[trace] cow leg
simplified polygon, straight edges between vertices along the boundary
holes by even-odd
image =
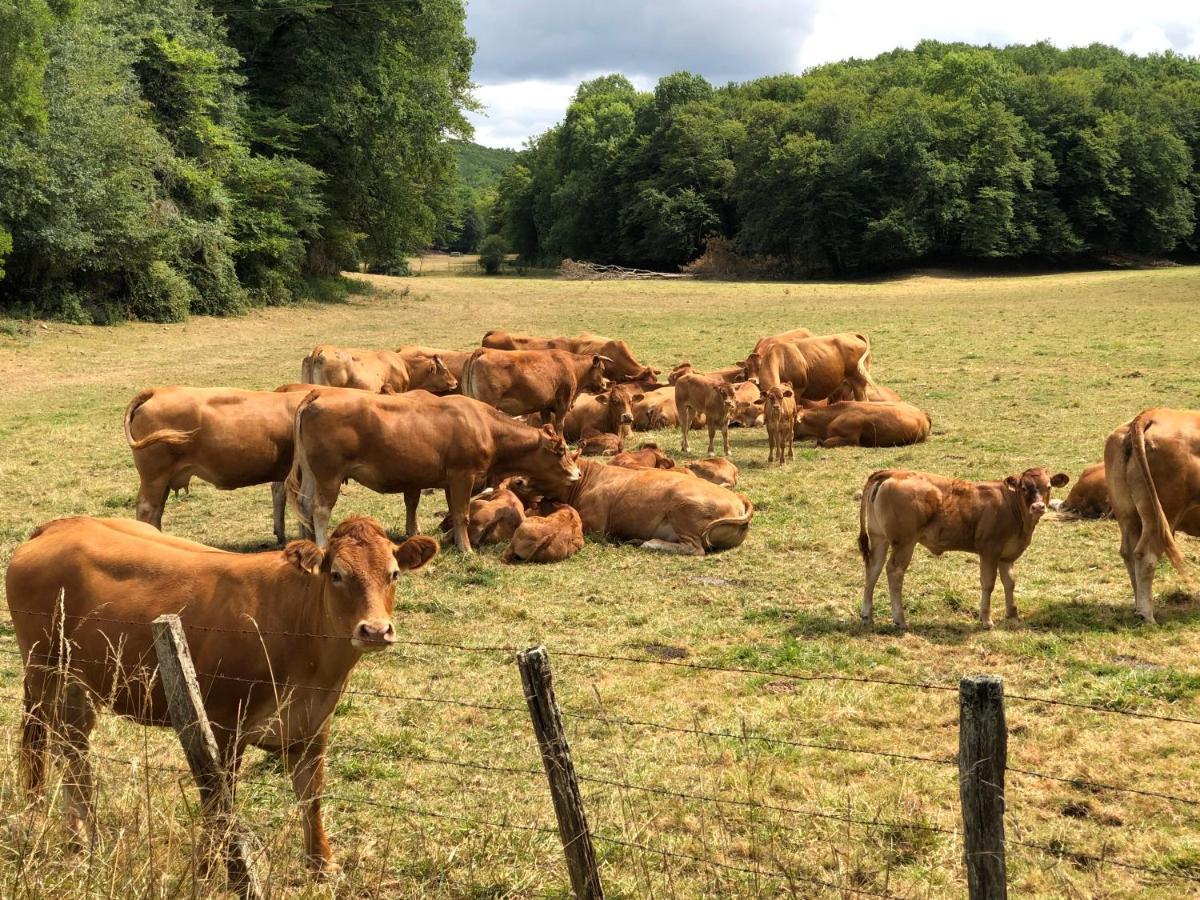
[[[1014,591],[1015,582],[1012,571],[1014,562],[1010,560],[999,562],[999,576],[1004,589],[1005,595],[1006,618],[1012,620],[1019,620],[1019,613],[1015,601]]]
[[[718,426],[710,418],[707,424],[708,432],[708,443],[707,456],[710,457],[714,456],[714,451],[715,437]]]
[[[417,511],[421,495],[420,489],[415,490],[407,490],[403,492],[406,515],[405,531],[407,536],[411,537],[419,532],[417,515]]]
[[[864,560],[865,580],[861,614],[862,621],[867,624],[871,624],[873,620],[873,601],[876,585],[884,566],[888,553],[889,545],[884,535],[870,535],[870,550],[868,558]]]
[[[332,510],[339,498],[340,490],[340,482],[335,480],[331,486],[316,484],[312,500],[311,513],[316,544],[324,548],[328,539],[329,526]]]
[[[691,422],[691,409],[685,404],[682,408],[678,410],[679,418],[679,423],[682,431],[681,444],[681,452],[685,453],[689,452],[688,438]]]
[[[841,435],[832,435],[818,442],[821,447],[826,448],[833,448],[845,446],[858,446],[858,441]]]
[[[691,542],[681,541],[675,542],[656,538],[641,542],[640,549],[677,555],[704,556],[705,552],[702,546]]]
[[[731,454],[729,439],[729,429],[730,425],[728,419],[722,426],[723,448],[724,456],[728,458]]]
[[[1156,624],[1153,606],[1153,585],[1159,554],[1152,551],[1146,546],[1145,534],[1134,551],[1135,591],[1135,611],[1149,624]]]
[[[474,482],[474,475],[470,473],[456,473],[448,476],[446,494],[452,525],[455,544],[461,552],[468,554],[473,552],[469,538],[468,525],[468,517],[471,492]]]
[[[144,479],[140,483],[136,504],[135,516],[138,521],[150,524],[161,530],[161,522],[163,513],[170,491],[170,482],[168,478],[158,481],[148,481]]]
[[[986,628],[992,628],[990,604],[997,573],[997,559],[981,554],[980,559],[980,578],[981,594],[979,615],[981,625]]]
[[[65,685],[59,711],[60,750],[65,760],[66,770],[63,786],[66,811],[66,821],[70,849],[79,849],[91,843],[95,835],[93,800],[94,790],[93,775],[89,756],[91,732],[95,725],[96,713],[90,698],[83,686],[76,682]]]
[[[768,464],[774,461],[775,456],[776,434],[772,428],[768,427],[767,429],[768,447]]]
[[[323,731],[302,744],[287,748],[282,755],[290,774],[294,791],[301,806],[301,819],[308,862],[320,875],[334,875],[341,870],[334,858],[323,824],[321,809],[321,797],[323,789],[327,734]]]
[[[906,625],[902,601],[902,593],[904,578],[915,548],[915,543],[910,543],[905,545],[893,544],[890,558],[887,564],[887,571],[889,587],[889,595],[894,625],[905,629]]]
[[[272,482],[271,486],[273,509],[273,525],[276,542],[281,546],[286,543],[285,511],[287,496],[286,488],[283,482]]]
[[[1134,551],[1141,538],[1141,519],[1135,516],[1122,519],[1119,523],[1121,533],[1120,554],[1126,566],[1134,596],[1135,613],[1138,611],[1138,582]]]
[[[27,671],[24,693],[24,704],[22,724],[21,758],[24,771],[27,798],[32,801],[38,799],[43,795],[46,770],[46,755],[50,734],[50,725],[43,699],[47,693],[35,687],[32,681],[35,677],[43,685],[45,680]]]
[[[787,457],[789,461],[794,460],[794,432],[795,424],[793,420],[788,426],[782,437],[783,442],[786,443],[787,451]]]

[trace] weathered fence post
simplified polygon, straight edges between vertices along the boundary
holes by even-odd
[[[970,900],[1003,900],[1007,895],[1004,823],[1007,740],[1002,679],[997,676],[971,676],[960,680],[960,741],[959,752],[960,796],[964,828],[964,855]]]
[[[577,900],[602,900],[603,893],[592,841],[566,736],[554,691],[548,655],[545,648],[540,646],[517,653],[517,660],[523,687],[548,780],[573,891]]]
[[[202,809],[211,814],[206,826],[214,831],[221,841],[231,888],[241,897],[258,900],[264,895],[250,862],[246,838],[239,830],[234,820],[232,788],[219,755],[218,747],[205,711],[194,668],[180,619],[177,615],[163,615],[154,620],[152,627],[160,677],[164,687],[173,726],[177,732],[201,795]]]

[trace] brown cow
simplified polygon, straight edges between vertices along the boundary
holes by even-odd
[[[563,489],[580,476],[562,438],[548,427],[534,429],[472,398],[455,395],[440,397],[421,390],[402,394],[384,395],[314,392],[303,400],[296,411],[294,464],[287,480],[288,495],[302,522],[314,530],[318,544],[324,543],[329,517],[344,481],[352,478],[375,492],[404,494],[407,533],[416,533],[420,493],[423,488],[444,487],[456,545],[465,553],[471,552],[467,523],[469,500],[477,477],[526,474],[534,488],[541,490]]]
[[[155,387],[142,390],[129,403],[124,414],[124,430],[140,479],[135,518],[161,529],[162,515],[170,490],[186,489],[193,477],[207,481],[222,491],[268,483],[272,485],[274,533],[280,545],[286,540],[284,515],[285,497],[283,482],[292,465],[294,415],[297,407],[313,386],[304,384],[302,392],[251,391],[223,388]]]
[[[640,541],[643,549],[688,555],[704,555],[706,551],[737,547],[746,538],[754,507],[748,498],[699,479],[681,477],[676,471],[644,468],[634,469],[579,459],[581,478],[567,489],[552,495],[572,505],[580,514],[585,532],[605,535],[619,540]]]
[[[794,428],[795,437],[802,440],[813,439],[822,447],[856,446],[869,447],[888,447],[922,443],[929,436],[931,421],[927,413],[910,404],[901,402],[843,401],[827,405],[811,404],[806,401]]]
[[[403,358],[407,364],[411,365],[432,359],[440,360],[449,374],[453,377],[456,383],[453,388],[442,390],[435,390],[430,387],[424,387],[431,392],[444,394],[460,392],[460,385],[463,368],[472,351],[462,351],[448,350],[420,345],[403,345],[394,351]]]
[[[608,386],[604,374],[605,360],[597,355],[577,354],[562,350],[515,351],[480,348],[473,351],[464,368],[462,393],[513,416],[535,413],[551,419],[556,431],[563,433],[566,416],[581,391],[602,391]]]
[[[725,456],[731,456],[728,437],[729,421],[736,408],[735,391],[732,385],[716,377],[694,374],[685,374],[675,382],[675,399],[679,414],[679,426],[682,432],[681,449],[684,453],[689,452],[688,434],[693,416],[698,413],[705,417],[709,438],[707,454],[712,457],[714,451],[715,434],[719,428],[723,439],[723,451]]]
[[[525,517],[525,503],[514,488],[518,486],[513,483],[523,481],[518,477],[505,478],[495,489],[489,489],[471,499],[468,509],[468,538],[472,548],[508,541]],[[440,524],[440,531],[448,535],[453,530],[453,518],[448,513]]]
[[[644,394],[643,400],[633,403],[633,429],[638,430],[654,430],[678,427],[678,413],[672,385],[669,389],[652,391]]]
[[[894,624],[905,627],[902,599],[903,580],[917,542],[938,556],[947,551],[975,552],[980,558],[980,622],[991,628],[990,600],[998,571],[1004,587],[1007,618],[1017,619],[1012,566],[1030,544],[1034,530],[1049,504],[1051,488],[1066,485],[1070,478],[1063,472],[1050,477],[1044,468],[1034,468],[1000,481],[970,482],[928,473],[899,470],[876,471],[866,480],[860,504],[859,545],[865,568],[865,584],[861,616],[865,623],[873,621],[873,593],[891,547],[891,557],[887,564],[889,591]]]
[[[849,383],[855,400],[863,400],[868,386],[872,383],[869,370],[871,355],[870,343],[863,334],[846,334],[807,338],[792,342],[775,344],[762,356],[758,368],[759,388],[766,390],[782,382],[790,383],[798,398],[817,400],[825,399],[845,382]]]
[[[583,526],[579,513],[568,504],[547,500],[539,508],[538,512],[527,517],[513,535],[507,548],[501,557],[501,561],[507,563],[527,562],[534,563],[543,563],[563,561],[579,552],[584,546]]]
[[[458,381],[440,357],[404,357],[394,351],[379,351],[336,347],[331,345],[318,345],[302,362],[301,381],[306,383],[353,388],[378,393],[386,387],[397,393],[420,389],[436,393],[451,391],[458,387]]]
[[[865,400],[872,402],[903,402],[901,396],[893,390],[872,381],[865,389]],[[849,382],[844,381],[837,389],[826,398],[826,403],[831,404],[837,402],[854,400],[854,388]]]
[[[645,393],[636,386],[621,384],[612,386],[610,390],[599,394],[580,394],[565,417],[564,436],[569,441],[579,440],[586,429],[590,428],[598,432],[605,432],[627,437],[632,429],[634,421],[634,406],[645,398]]]
[[[690,363],[685,361],[678,364],[668,375],[668,384],[673,385],[684,374],[704,374],[719,378],[732,384],[736,384],[745,381],[747,377],[744,363],[736,363],[729,366],[705,372],[701,372]]]
[[[579,447],[583,456],[613,456],[623,451],[623,438],[617,434],[600,432],[588,426],[579,440]]]
[[[793,390],[786,382],[768,389],[757,402],[762,406],[769,446],[768,464],[776,458],[779,465],[783,465],[785,447],[788,460],[794,459],[793,446],[794,434],[797,418],[797,407]]]
[[[1153,581],[1158,560],[1165,554],[1177,571],[1185,572],[1185,563],[1173,535],[1177,531],[1200,537],[1200,412],[1151,407],[1113,431],[1106,442],[1104,463],[1110,503],[1122,531],[1120,551],[1133,586],[1135,612],[1154,625]]]
[[[685,462],[677,471],[692,475],[720,486],[731,488],[736,486],[739,476],[739,471],[736,465],[727,459],[713,457],[707,459]]]
[[[645,443],[636,450],[623,452],[616,455],[609,460],[609,465],[631,468],[644,468],[675,469],[675,461],[669,456],[659,449],[658,445],[654,443]]]
[[[53,521],[40,527],[16,551],[7,572],[7,598],[25,669],[22,753],[29,794],[39,796],[45,789],[46,751],[52,748],[66,759],[67,775],[63,782],[68,831],[76,844],[94,834],[93,783],[89,753],[90,736],[102,704],[145,725],[171,725],[149,623],[162,614],[180,615],[219,753],[232,778],[248,745],[280,754],[300,804],[307,858],[320,873],[338,870],[321,821],[321,798],[330,725],[343,688],[363,652],[386,649],[396,641],[392,617],[396,584],[401,571],[419,569],[437,554],[436,541],[419,536],[396,546],[373,518],[350,518],[337,527],[324,551],[308,541],[293,541],[285,550],[251,554],[231,553],[163,534],[143,522],[80,517]],[[210,801],[206,814],[226,813]]]
[[[762,394],[756,379],[739,382],[734,384],[735,408],[730,420],[730,427],[755,427],[763,423],[763,411],[758,401]]]
[[[621,382],[656,379],[660,371],[643,365],[636,360],[626,342],[586,332],[574,337],[538,337],[516,334],[497,329],[486,332],[480,344],[486,348],[512,350],[560,350],[579,354],[605,357],[605,374],[613,380]]]
[[[1105,473],[1105,467],[1103,461],[1086,467],[1075,482],[1066,499],[1058,508],[1062,513],[1083,518],[1106,518],[1112,516],[1112,508],[1109,499]]]
[[[756,342],[751,355],[756,355],[761,359],[772,346],[783,343],[791,343],[815,336],[811,330],[804,328],[799,328],[761,338]]]

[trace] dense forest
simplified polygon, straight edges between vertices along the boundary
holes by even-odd
[[[1101,45],[1063,51],[1048,44],[996,48],[923,41],[915,49],[822,66],[806,72],[717,87],[694,74],[678,73],[662,78],[652,92],[639,92],[620,74],[581,83],[561,123],[535,139],[503,178],[487,226],[529,261],[554,262],[564,257],[671,269],[716,246],[749,271],[792,276],[843,275],[938,259],[954,261],[1142,257],[1196,252],[1200,172],[1200,61],[1168,54],[1138,57]]]
[[[312,0],[0,0],[0,307],[84,321],[178,320],[190,312],[230,313],[258,304],[284,302],[304,290],[305,280],[363,264],[378,271],[402,270],[408,253],[428,245],[458,218],[461,187],[450,137],[467,137],[473,43],[465,34],[463,0],[423,0],[419,3],[340,3]]]
[[[495,202],[496,189],[503,174],[513,163],[517,151],[505,148],[489,148],[464,139],[452,142],[461,183],[454,212],[435,244],[457,252],[475,252],[484,234],[484,217]]]

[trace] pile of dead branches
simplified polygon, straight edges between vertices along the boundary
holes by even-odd
[[[558,278],[566,280],[631,280],[692,278],[692,274],[680,273],[669,273],[611,265],[605,265],[583,261],[576,261],[568,258],[563,260],[558,271]]]

